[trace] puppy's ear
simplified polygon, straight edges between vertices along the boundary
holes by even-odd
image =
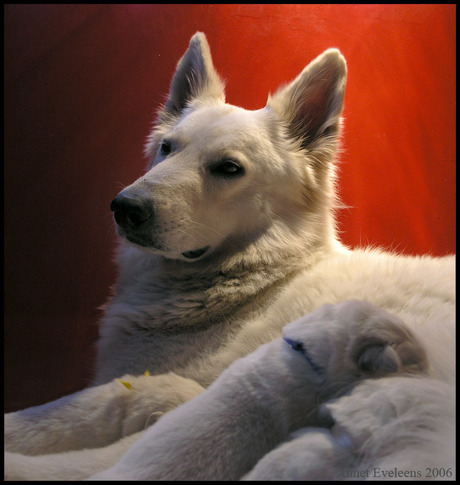
[[[387,342],[377,342],[366,345],[361,345],[361,350],[355,357],[355,361],[359,368],[367,374],[376,377],[389,374],[400,373],[424,373],[428,366],[426,353],[417,340],[413,337],[406,340],[399,339],[390,344]]]
[[[225,101],[224,84],[215,70],[212,61],[209,45],[204,34],[198,31],[191,39],[188,49],[177,65],[176,71],[173,77],[169,95],[163,111],[159,116],[175,117],[179,115],[190,101],[197,98],[221,101]]]
[[[287,126],[290,136],[299,142],[301,147],[312,150],[318,147],[318,142],[325,141],[335,141],[339,132],[341,115],[343,110],[347,73],[346,61],[337,49],[329,49],[309,64],[295,80],[288,85],[279,89],[273,96],[269,96],[267,106],[277,112]]]
[[[366,347],[358,357],[357,360],[357,364],[360,369],[365,372],[375,376],[396,373],[401,369],[401,363],[398,355],[393,348],[387,345],[377,345],[379,344]]]

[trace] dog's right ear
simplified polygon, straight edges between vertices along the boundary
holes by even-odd
[[[205,35],[198,31],[191,39],[188,49],[177,65],[176,71],[172,80],[169,96],[162,113],[160,113],[160,119],[175,117],[179,116],[190,101],[198,99],[225,102],[224,84],[215,70],[212,61],[210,49]]]

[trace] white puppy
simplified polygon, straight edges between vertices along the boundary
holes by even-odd
[[[244,476],[243,480],[411,480],[441,479],[450,480],[455,479],[455,427],[445,424],[454,421],[454,393],[451,387],[442,382],[411,377],[391,377],[377,380],[366,380],[355,387],[351,393],[323,406],[321,413],[333,423],[332,429],[305,428],[291,435],[291,439],[263,457],[251,472]],[[450,410],[451,414],[446,417],[445,410]],[[426,392],[427,388],[435,392]]]
[[[263,456],[288,437],[289,433],[301,427],[315,425],[323,419],[316,413],[320,404],[349,390],[355,383],[367,378],[394,374],[423,372],[426,367],[425,352],[403,323],[380,308],[360,301],[349,301],[336,306],[327,305],[285,327],[283,337],[261,347],[253,353],[235,362],[203,393],[164,416],[140,438],[115,466],[91,478],[96,479],[179,480],[238,480],[255,465]]]

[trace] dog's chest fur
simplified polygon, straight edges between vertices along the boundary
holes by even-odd
[[[96,383],[104,382],[127,372],[138,374],[148,370],[155,373],[183,368],[201,355],[213,353],[239,331],[244,323],[253,317],[263,314],[279,292],[298,271],[295,267],[283,267],[241,268],[226,272],[221,270],[210,274],[206,268],[203,272],[178,271],[175,263],[167,262],[166,268],[159,257],[152,258],[151,265],[145,266],[145,255],[143,261],[144,267],[137,267],[134,252],[129,265],[130,270],[124,272],[115,289],[115,294],[107,305],[99,343]]]

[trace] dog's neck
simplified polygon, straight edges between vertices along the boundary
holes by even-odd
[[[243,313],[253,311],[263,311],[264,304],[292,278],[312,260],[304,257],[293,249],[272,253],[256,259],[253,254],[246,258],[243,252],[221,260],[217,266],[214,258],[211,263],[205,260],[192,263],[166,259],[152,254],[148,257],[138,249],[123,244],[122,271],[113,296],[106,309],[107,316],[122,321],[125,313],[129,315],[129,320],[133,325],[147,329],[170,330],[188,327],[200,328],[221,321],[240,317]],[[316,260],[322,251],[316,251]]]

